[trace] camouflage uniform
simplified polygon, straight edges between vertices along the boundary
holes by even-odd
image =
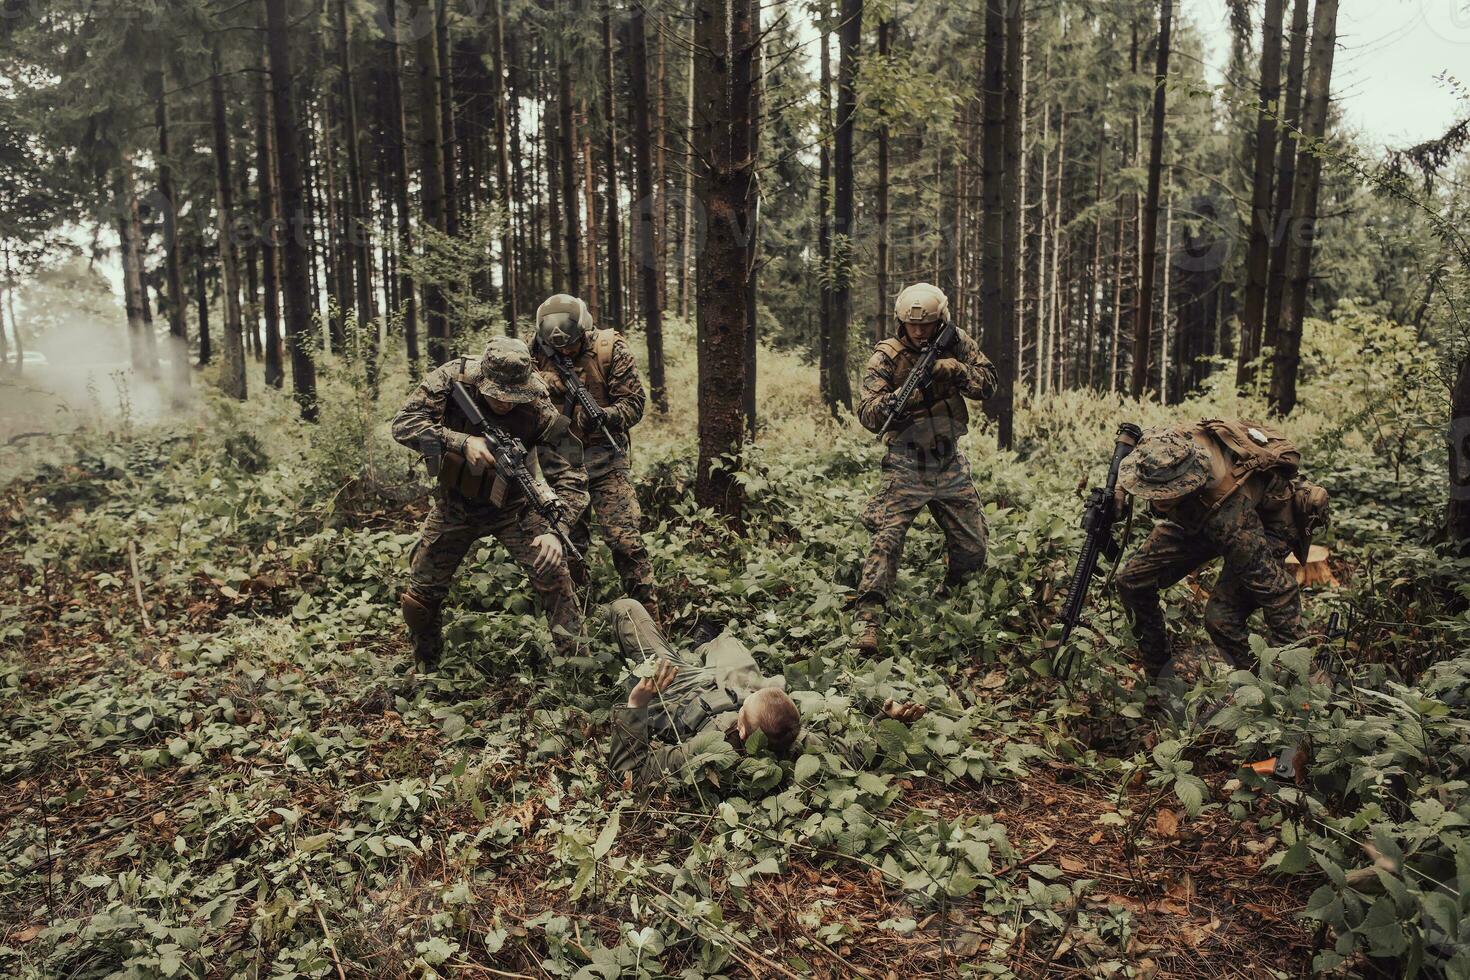
[[[499,504],[477,501],[441,483],[410,557],[410,578],[405,600],[405,619],[412,601],[427,611],[434,621],[421,631],[433,635],[420,649],[420,636],[414,636],[421,658],[432,664],[437,655],[440,611],[456,570],[475,543],[484,536],[495,537],[527,575],[540,598],[559,653],[575,653],[582,622],[566,562],[539,574],[533,567],[533,539],[551,530],[547,523],[512,486]],[[537,380],[536,397],[498,416],[485,405],[481,407],[489,419],[533,450],[544,477],[562,502],[567,519],[585,509],[587,498],[585,473],[580,469],[579,447]],[[480,375],[480,359],[462,357],[437,368],[419,385],[391,424],[394,440],[429,457],[440,451],[463,454],[469,435],[455,427],[467,425],[447,396],[453,380],[464,380],[474,388]]]
[[[1176,502],[1115,577],[1120,600],[1128,613],[1147,674],[1155,678],[1169,661],[1170,649],[1159,593],[1212,559],[1222,557],[1224,564],[1204,612],[1204,626],[1219,650],[1241,667],[1253,668],[1256,660],[1249,647],[1248,617],[1258,608],[1262,611],[1271,641],[1281,646],[1304,637],[1298,584],[1284,562],[1295,542],[1288,482],[1277,472],[1255,472],[1240,483],[1230,477],[1231,461],[1224,447],[1203,427],[1148,434],[1124,463],[1119,478],[1134,494]],[[1152,494],[1146,485],[1171,485],[1189,490],[1180,498]],[[1194,460],[1183,466],[1185,448],[1193,447]]]
[[[572,431],[585,445],[584,455],[591,505],[572,529],[571,537],[585,556],[589,550],[593,523],[610,549],[625,594],[652,606],[654,580],[651,560],[640,535],[641,511],[631,477],[629,430],[642,419],[645,407],[645,393],[632,352],[623,337],[613,331],[598,331],[583,338],[580,351],[570,361],[577,376],[595,400],[609,415],[610,428],[626,443],[621,447],[610,444],[601,429],[585,418],[539,343],[535,352],[536,366],[552,397],[572,423]],[[598,343],[611,347],[606,370],[598,355]],[[579,585],[585,584],[586,568],[572,569]]]
[[[948,561],[946,585],[954,585],[985,564],[988,534],[968,461],[958,443],[969,427],[966,399],[983,400],[995,393],[996,371],[968,334],[957,332],[954,346],[940,357],[956,359],[964,369],[961,377],[933,381],[929,389],[917,390],[906,412],[884,437],[888,450],[882,462],[883,485],[863,513],[863,523],[874,537],[863,567],[857,600],[861,618],[875,624],[896,580],[906,531],[926,506],[945,535]],[[900,336],[880,343],[866,366],[857,417],[866,428],[877,433],[891,409],[894,393],[901,388],[918,359],[921,350],[901,331]]]

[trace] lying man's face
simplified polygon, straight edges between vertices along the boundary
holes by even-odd
[[[763,731],[773,751],[783,752],[793,744],[800,731],[800,714],[796,704],[785,691],[775,688],[764,688],[754,693],[742,704],[737,717],[736,732],[743,743],[756,731]]]

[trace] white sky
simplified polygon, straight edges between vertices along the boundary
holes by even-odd
[[[1338,22],[1339,46],[1334,60],[1333,95],[1343,106],[1346,122],[1377,145],[1406,146],[1441,135],[1454,122],[1470,113],[1470,100],[1455,91],[1459,83],[1470,83],[1470,0],[1342,0]],[[1224,0],[1181,0],[1181,12],[1200,28],[1210,46],[1211,79],[1218,81],[1229,53],[1228,20]],[[1261,4],[1254,4],[1258,31]],[[1285,19],[1289,24],[1291,5],[1288,1]]]

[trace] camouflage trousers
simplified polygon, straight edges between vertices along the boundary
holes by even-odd
[[[541,574],[533,566],[535,532],[528,526],[526,506],[504,509],[461,501],[442,493],[437,496],[421,530],[420,538],[411,551],[409,591],[427,606],[438,610],[446,597],[455,574],[470,549],[482,538],[490,535],[500,542],[526,575],[540,599],[557,651],[567,656],[575,652],[582,629],[582,613],[577,603],[566,561]]]
[[[1159,524],[1115,577],[1120,600],[1128,614],[1146,672],[1156,677],[1171,657],[1160,593],[1211,559],[1223,557],[1223,568],[1204,610],[1204,626],[1218,649],[1242,668],[1253,669],[1257,660],[1250,651],[1248,621],[1254,610],[1261,609],[1271,641],[1279,646],[1304,637],[1299,589],[1284,561],[1289,546],[1268,534],[1248,494],[1236,493],[1203,519],[1198,527],[1185,527],[1168,520]]]
[[[589,477],[590,506],[584,510],[569,535],[583,555],[588,555],[594,526],[611,551],[614,565],[619,575],[625,595],[646,602],[652,597],[654,581],[651,559],[641,537],[641,511],[631,477],[631,469],[626,457],[619,457],[611,466]],[[586,567],[573,567],[572,573],[578,588],[586,585],[587,575]]]
[[[955,584],[985,565],[988,538],[981,502],[973,484],[970,463],[961,451],[942,459],[906,451],[889,450],[882,463],[883,485],[863,512],[862,521],[873,537],[863,566],[857,603],[864,615],[872,621],[889,596],[896,582],[906,534],[920,512],[927,508],[945,536],[948,568],[945,584]]]

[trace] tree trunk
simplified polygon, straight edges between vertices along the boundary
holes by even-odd
[[[877,235],[876,304],[873,336],[875,343],[885,337],[891,303],[889,293],[889,229],[890,133],[886,119],[879,121],[877,136],[877,184],[876,189]],[[890,51],[891,21],[887,15],[887,8],[882,9],[877,28],[879,58],[885,72]]]
[[[280,389],[284,383],[279,298],[279,215],[276,207],[279,191],[275,173],[269,81],[268,51],[262,51],[265,70],[256,79],[256,163],[259,219],[261,223],[259,238],[262,266],[263,310],[265,325],[264,354],[264,381],[271,387]]]
[[[618,197],[618,159],[617,148],[615,78],[612,19],[612,0],[605,0],[606,6],[602,19],[604,68],[604,155],[607,209],[606,220],[608,287],[608,307],[612,325],[619,330],[625,329],[623,302],[621,220]],[[650,213],[651,222],[662,220],[656,207]],[[635,221],[641,211],[636,202],[632,213]]]
[[[162,218],[165,253],[165,278],[167,297],[165,311],[169,324],[169,343],[168,354],[171,370],[173,402],[177,405],[186,400],[191,381],[185,312],[185,300],[182,282],[177,225],[178,202],[173,182],[173,167],[169,115],[165,92],[165,75],[161,69],[151,75],[155,104],[155,122],[158,138],[158,190],[163,202]]]
[[[209,322],[208,287],[209,274],[207,266],[208,262],[208,248],[205,240],[203,224],[205,219],[202,213],[197,216],[199,223],[197,234],[198,245],[195,268],[195,279],[199,342],[199,356],[198,365],[202,368],[212,360],[212,342]]]
[[[297,118],[292,90],[286,0],[265,0],[268,26],[268,43],[275,136],[274,145],[280,202],[279,211],[285,222],[282,251],[284,314],[287,342],[291,354],[293,393],[304,421],[315,421],[317,417],[315,366],[311,356],[311,333],[312,315],[306,245],[311,230],[307,222],[297,141]]]
[[[426,30],[421,33],[416,45],[419,104],[419,144],[422,221],[425,226],[441,233],[445,232],[444,217],[445,192],[444,173],[445,159],[442,152],[441,115],[437,42],[437,31]],[[425,310],[428,357],[434,365],[445,363],[450,357],[444,300],[439,287],[431,278],[421,285]]]
[[[1162,171],[1163,141],[1166,118],[1166,96],[1172,13],[1172,0],[1162,0],[1156,65],[1146,198],[1143,217],[1141,280],[1135,310],[1132,371],[1130,393],[1135,398],[1142,397],[1148,378],[1154,282],[1157,253],[1157,237]]]
[[[572,112],[571,66],[563,59],[557,67],[562,206],[564,214],[564,233],[567,290],[574,296],[581,296],[582,282],[580,256],[580,216],[577,197],[577,170]]]
[[[687,321],[690,314],[690,300],[693,289],[693,251],[695,163],[692,155],[692,144],[694,127],[695,83],[697,67],[697,54],[691,46],[688,67],[685,140],[691,149],[685,156],[685,176],[680,253],[680,280],[679,317]],[[640,4],[634,9],[642,9]]]
[[[1295,188],[1291,227],[1293,241],[1288,290],[1285,297],[1278,345],[1273,356],[1273,372],[1270,399],[1273,409],[1281,415],[1288,415],[1295,407],[1301,342],[1318,211],[1322,158],[1318,153],[1304,148],[1300,164],[1299,185]],[[1308,147],[1315,147],[1325,137],[1335,48],[1338,0],[1318,0],[1314,15],[1309,74],[1303,108],[1303,137]]]
[[[641,305],[644,318],[651,399],[659,413],[668,411],[662,331],[662,309],[659,298],[658,269],[654,253],[653,214],[644,222],[641,210],[634,215],[631,231],[634,239],[632,243],[641,285]],[[628,25],[628,59],[634,127],[634,157],[638,199],[645,202],[651,199],[653,178],[651,148],[652,135],[649,114],[646,27],[644,4],[637,3],[632,8]],[[685,258],[688,262],[689,232],[686,225]],[[693,180],[695,156],[691,156],[690,180]],[[692,206],[686,199],[686,221]],[[702,3],[714,3],[718,0],[701,0]]]
[[[120,247],[120,262],[123,274],[123,290],[131,368],[141,376],[148,377],[143,308],[143,294],[141,244],[136,237],[136,225],[132,217],[137,208],[133,177],[131,153],[125,150],[121,155],[117,169],[114,190],[117,213],[117,229]]]
[[[999,380],[997,392],[986,406],[997,423],[997,443],[1000,449],[1010,449],[1014,443],[1014,393],[1017,363],[1015,346],[1019,331],[1022,231],[1023,101],[1022,97],[1024,9],[1023,0],[1014,0],[1005,6],[1004,22],[996,22],[1003,0],[987,0],[987,66],[993,70],[997,57],[988,50],[991,44],[1004,45],[1003,68],[1000,74],[1000,146],[1002,157],[998,182],[992,170],[983,190],[988,199],[998,191],[1001,251],[998,295],[992,298],[996,306],[993,336],[986,339]],[[990,147],[997,122],[991,118],[997,107],[989,105],[985,157],[993,165],[994,148]],[[990,227],[992,216],[987,212],[987,240],[998,231]],[[993,104],[996,94],[987,81],[987,96]],[[990,70],[985,72],[988,80],[994,79]]]
[[[402,63],[396,16],[396,0],[386,0],[387,29],[388,35],[384,43],[387,66],[388,116],[388,148],[396,218],[397,247],[399,256],[398,302],[401,313],[406,355],[412,374],[419,372],[418,312],[414,281],[407,259],[414,253],[409,207],[408,178],[409,168],[402,81]]]
[[[233,194],[229,153],[229,140],[219,42],[216,40],[212,55],[211,92],[216,180],[216,205],[220,260],[225,312],[223,354],[220,377],[220,388],[225,394],[240,400],[246,399],[246,383],[237,263],[231,224],[233,217]]]
[[[833,276],[831,338],[832,362],[830,368],[833,400],[851,411],[853,404],[849,364],[849,335],[852,310],[852,285],[854,258],[854,180],[857,65],[860,53],[863,0],[841,0],[842,19],[839,30],[839,56],[837,114],[833,167],[833,191],[832,272]]]
[[[1166,210],[1164,240],[1163,281],[1160,308],[1161,353],[1160,358],[1160,398],[1163,405],[1171,404],[1170,391],[1170,295],[1171,277],[1173,196],[1171,171],[1169,189],[1166,194]]]
[[[1279,328],[1285,293],[1290,253],[1291,227],[1297,160],[1297,141],[1294,134],[1300,123],[1301,99],[1308,31],[1309,0],[1294,0],[1283,112],[1279,143],[1269,273],[1263,328],[1262,347],[1274,350],[1279,344]]]
[[[820,394],[836,418],[838,403],[833,387],[831,264],[831,151],[830,136],[832,125],[829,18],[831,13],[830,0],[820,0],[819,120],[817,129],[819,136],[819,180],[818,195],[819,217],[818,237],[819,347],[818,353]]]
[[[1470,352],[1459,358],[1456,380],[1451,392],[1450,453],[1450,497],[1447,519],[1447,526],[1450,538],[1463,544],[1470,541]]]
[[[1281,37],[1284,0],[1266,0],[1263,33],[1251,209],[1247,224],[1248,252],[1246,262],[1246,287],[1242,318],[1236,377],[1236,385],[1243,388],[1251,384],[1255,374],[1252,363],[1260,355],[1269,271],[1270,236],[1273,228],[1271,209],[1277,102],[1281,85]]]
[[[583,102],[578,117],[577,129],[583,135],[580,143],[582,203],[585,220],[582,249],[585,287],[584,297],[596,317],[603,315],[601,286],[602,272],[599,261],[599,232],[600,216],[598,212],[599,202],[596,190],[594,167],[590,136],[590,128],[585,102]]]
[[[654,155],[653,211],[654,217],[654,250],[660,309],[667,307],[666,244],[668,240],[667,177],[665,150],[668,141],[666,107],[666,29],[661,15],[656,15],[654,25],[657,40],[655,61],[653,137],[655,142]]]
[[[698,261],[697,331],[698,335],[698,408],[699,454],[695,500],[726,518],[737,532],[742,527],[743,495],[737,477],[742,462],[743,438],[744,340],[748,291],[745,243],[754,203],[753,121],[750,117],[757,37],[753,9],[760,0],[695,0],[694,40],[697,56],[695,155],[701,173],[701,192],[708,216],[706,242]]]
[[[980,285],[981,343],[983,350],[998,370],[1010,348],[1006,330],[1002,283],[1005,277],[1006,237],[1005,213],[1002,206],[1006,140],[1006,87],[1005,0],[986,0],[984,25],[985,39],[981,77],[982,127],[981,163],[981,214]],[[985,405],[987,413],[999,421],[1001,408],[997,398]]]
[[[743,393],[743,406],[749,438],[753,441],[757,434],[757,382],[760,207],[759,184],[754,180],[755,164],[752,160],[752,198],[747,225],[745,229],[746,243],[745,272],[746,278],[746,325],[743,348],[745,374]],[[760,0],[751,0],[750,15],[752,22],[750,33],[755,50],[753,54],[752,76],[749,85],[749,153],[757,159],[761,136],[762,82],[765,68],[763,47],[761,43]]]
[[[337,36],[337,51],[341,78],[340,97],[342,105],[346,151],[349,220],[347,224],[348,241],[355,272],[355,302],[358,335],[362,342],[369,387],[376,386],[378,331],[372,293],[371,268],[371,239],[362,169],[359,128],[350,53],[351,41],[346,11],[347,0],[336,0]]]
[[[457,237],[459,233],[459,190],[457,174],[460,153],[454,94],[453,47],[448,24],[448,0],[434,0],[436,7],[435,22],[437,71],[439,77],[438,104],[442,175],[442,229],[448,237]]]

